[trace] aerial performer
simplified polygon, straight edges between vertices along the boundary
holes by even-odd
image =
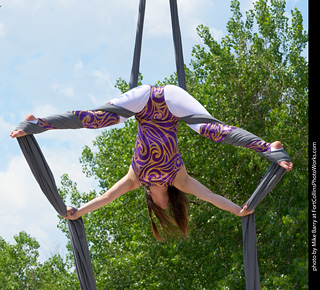
[[[154,215],[158,218],[162,231],[166,236],[179,231],[184,238],[188,232],[188,200],[185,193],[191,194],[220,208],[241,217],[249,215],[254,211],[247,211],[246,203],[241,207],[224,197],[213,192],[188,174],[179,151],[177,140],[178,123],[180,119],[199,134],[213,141],[252,149],[288,171],[292,169],[293,164],[279,141],[269,143],[243,129],[233,126],[227,125],[211,116],[201,104],[182,88],[172,85],[158,87],[143,85],[132,89],[98,108],[86,111],[77,110],[42,118],[38,118],[30,114],[17,127],[10,135],[13,138],[40,133],[54,129],[76,129],[81,128],[96,129],[111,126],[123,122],[134,115],[138,123],[138,132],[132,160],[128,173],[102,195],[95,198],[83,205],[78,209],[67,207],[67,219],[75,220],[87,213],[94,211],[110,203],[122,195],[141,186],[145,186],[145,195],[150,219],[154,236],[158,240],[163,240],[153,219]]]

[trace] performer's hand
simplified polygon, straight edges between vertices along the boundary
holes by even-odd
[[[63,218],[65,218],[71,220],[75,220],[79,218],[80,216],[78,214],[78,210],[76,208],[72,207],[69,207],[68,205],[67,210],[67,216]]]
[[[254,211],[255,210],[249,211],[247,211],[247,205],[246,203],[240,211],[238,215],[240,217],[241,217],[252,214]]]

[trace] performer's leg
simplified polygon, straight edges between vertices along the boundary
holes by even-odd
[[[37,118],[30,114],[26,117],[26,120],[20,123],[15,130],[11,133],[10,137],[19,137],[28,134],[34,134],[41,133],[48,130],[55,129],[77,129],[81,128],[96,129],[114,125],[123,122],[136,113],[142,110],[146,103],[147,103],[150,92],[150,86],[140,86],[129,91],[112,100],[107,104],[93,110],[83,111],[82,110],[70,111],[63,114],[59,114],[43,118]]]
[[[189,94],[182,89],[176,86],[169,85],[165,87],[165,96],[167,105],[171,113],[180,118],[187,123],[187,125],[201,135],[213,141],[217,142],[230,144],[236,146],[245,147],[254,150],[273,162],[278,163],[282,161],[290,161],[288,154],[284,151],[280,142],[278,141],[271,143],[266,142],[259,137],[243,129],[233,126],[227,125],[211,116],[203,106]]]
[[[116,98],[112,99],[109,103],[116,106],[123,108],[132,112],[136,113],[140,112],[144,108],[147,103],[150,96],[151,86],[149,85],[142,85],[140,86],[132,89]]]
[[[198,115],[211,117],[208,111],[195,99],[191,95],[181,88],[177,86],[171,85],[166,85],[164,89],[165,100],[167,105],[170,112],[177,117],[182,118],[188,116]]]
[[[12,132],[11,137],[18,137],[29,134],[36,134],[44,132],[48,130],[57,129],[79,129],[81,128],[96,129],[114,125],[124,121],[127,119],[111,112],[101,111],[96,111],[92,110],[90,111],[71,111],[61,114],[52,115],[44,118],[37,118],[33,115],[28,115],[24,121],[20,122],[14,131]],[[14,136],[15,132],[20,132],[19,136]]]

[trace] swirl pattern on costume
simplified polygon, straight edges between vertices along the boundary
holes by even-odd
[[[257,152],[263,152],[270,151],[271,149],[271,143],[268,143],[262,140],[257,140],[259,141],[253,141],[246,145],[245,147],[253,150]]]
[[[164,95],[164,87],[151,87],[150,97],[146,105],[143,110],[135,115],[138,122],[138,133],[132,161],[131,165],[142,185],[147,186],[157,185],[168,186],[172,186],[175,178],[178,172],[183,165],[177,143],[177,129],[179,118],[174,116],[169,110],[165,102]]]
[[[86,128],[91,129],[96,129],[114,125],[119,123],[120,119],[118,115],[115,114],[110,112],[98,111],[71,111],[71,113],[72,113],[78,117]]]
[[[201,125],[200,132],[201,135],[213,141],[218,142],[222,142],[225,138],[229,132],[237,128],[237,127],[225,125],[226,124],[210,123],[206,123]]]
[[[47,130],[54,129],[58,129],[55,127],[46,120],[42,118],[38,118],[38,122],[37,125]]]

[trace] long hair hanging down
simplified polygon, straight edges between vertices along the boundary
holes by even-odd
[[[168,210],[169,214],[168,216],[167,210],[161,208],[154,203],[151,196],[147,193],[147,189],[145,189],[145,196],[147,204],[149,217],[150,217],[153,234],[155,238],[159,241],[164,241],[160,234],[157,226],[153,219],[153,212],[159,221],[161,229],[166,238],[170,236],[176,237],[179,231],[184,239],[186,237],[189,231],[188,224],[188,218],[189,202],[184,192],[183,192],[172,186],[168,186],[169,200],[169,206]]]

